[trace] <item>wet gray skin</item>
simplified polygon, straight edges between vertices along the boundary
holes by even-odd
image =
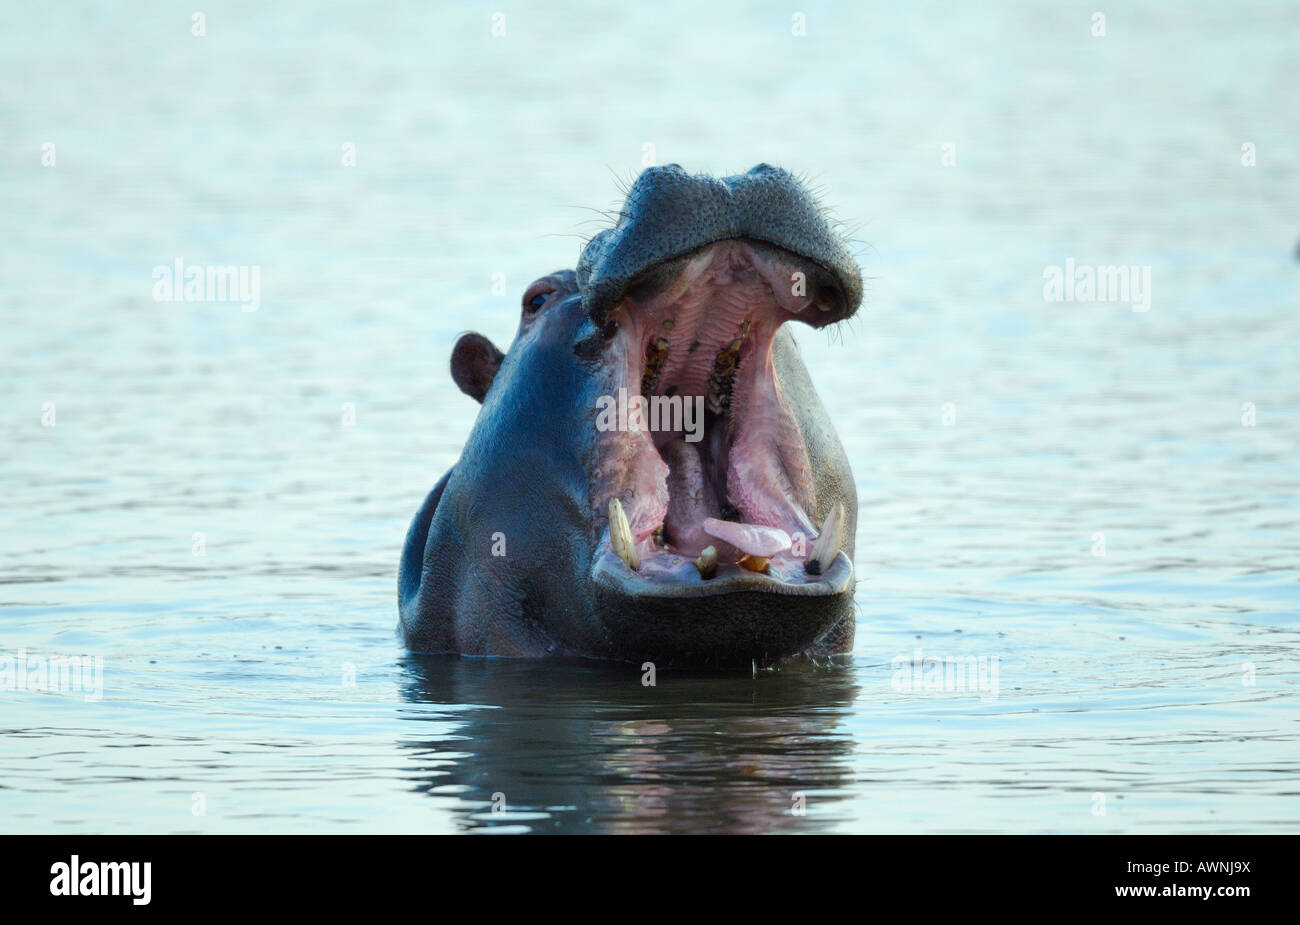
[[[851,316],[861,302],[861,275],[844,242],[813,197],[788,172],[765,165],[728,179],[694,176],[674,165],[647,169],[632,187],[616,224],[587,243],[576,268],[541,277],[525,291],[517,337],[504,355],[482,334],[464,334],[452,351],[452,377],[483,406],[460,459],[432,490],[410,526],[399,569],[399,605],[404,642],[415,652],[524,657],[573,656],[675,665],[747,667],[795,655],[844,653],[852,648],[856,493],[851,469],[787,326],[793,320],[821,328]],[[623,388],[627,396],[679,397],[707,410],[690,436],[687,422],[649,432],[600,426],[599,411]],[[785,529],[796,544],[766,561],[701,532],[704,518]],[[611,497],[627,512],[638,553],[630,562],[611,541]],[[842,504],[842,542],[808,566],[827,516]],[[694,555],[709,541],[720,554],[716,574],[701,574]]]

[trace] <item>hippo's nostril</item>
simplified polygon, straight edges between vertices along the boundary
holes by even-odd
[[[842,298],[837,288],[829,285],[824,285],[817,288],[814,300],[817,307],[821,312],[837,312],[842,303]]]

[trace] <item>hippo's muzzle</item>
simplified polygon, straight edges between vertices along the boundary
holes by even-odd
[[[847,518],[842,498],[820,499],[804,429],[783,386],[772,351],[782,325],[793,318],[819,328],[855,313],[862,297],[859,269],[810,196],[786,172],[765,166],[726,180],[689,176],[675,166],[646,171],[631,191],[618,225],[591,240],[578,265],[577,278],[585,307],[607,340],[605,361],[611,371],[609,416],[598,443],[599,457],[591,493],[596,516],[608,520],[591,572],[609,631],[665,650],[665,639],[680,638],[672,654],[691,655],[706,646],[721,651],[792,652],[809,646],[843,614],[843,607],[826,607],[826,597],[852,603],[853,561],[841,550]],[[699,598],[725,598],[727,606],[711,607]],[[628,405],[627,420],[612,421]]]

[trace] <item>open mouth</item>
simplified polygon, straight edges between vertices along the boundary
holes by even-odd
[[[818,328],[842,319],[849,311],[842,286],[833,274],[817,264],[774,245],[746,238],[718,241],[641,273],[597,319],[609,334],[612,356],[611,393],[618,393],[618,424],[600,440],[594,499],[610,522],[595,566],[647,585],[714,594],[736,587],[808,594],[838,593],[851,577],[852,565],[840,550],[846,513],[838,503],[814,523],[817,501],[808,447],[776,373],[772,345],[781,325],[794,318]]]

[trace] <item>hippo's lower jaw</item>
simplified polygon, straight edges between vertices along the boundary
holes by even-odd
[[[619,651],[639,653],[637,660],[649,658],[659,665],[691,664],[731,667],[768,662],[809,650],[843,620],[852,621],[854,610],[854,571],[851,559],[841,550],[825,574],[805,581],[790,581],[735,566],[720,566],[717,576],[703,581],[691,564],[676,572],[653,572],[644,575],[631,569],[608,548],[597,560],[592,576],[596,607],[604,616],[605,631]]]
[[[754,573],[723,575],[702,584],[687,579],[679,583],[645,579],[629,573],[621,560],[600,559],[594,577],[594,595],[608,638],[620,653],[639,653],[634,661],[651,660],[658,666],[694,665],[749,668],[751,663],[766,664],[795,654],[813,651],[835,629],[853,621],[854,609],[853,566],[848,556],[840,552],[825,579],[803,583],[789,583]],[[838,641],[821,649],[826,654],[845,651]]]
[[[807,647],[852,609],[853,564],[840,549],[846,519],[842,504],[833,504],[818,524],[814,474],[804,434],[787,400],[774,363],[773,347],[783,322],[795,318],[818,327],[843,318],[845,298],[835,276],[810,261],[774,246],[748,239],[728,239],[655,267],[635,279],[604,317],[612,389],[640,399],[641,420],[603,434],[592,494],[599,516],[609,517],[592,566],[596,595],[636,604],[626,630],[662,651],[685,600],[695,599],[679,655],[699,655],[705,640],[719,652],[789,654]],[[699,598],[723,595],[748,600],[719,614],[716,632],[702,632]]]

